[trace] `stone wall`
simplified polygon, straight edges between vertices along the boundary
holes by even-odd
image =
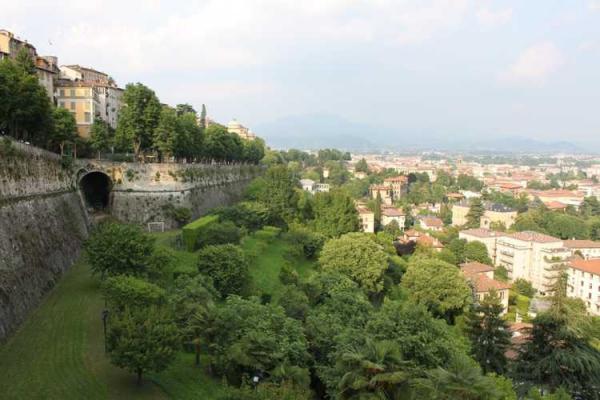
[[[101,171],[107,174],[113,182],[109,210],[110,214],[120,220],[145,226],[150,222],[164,222],[166,230],[177,227],[177,223],[172,217],[169,207],[182,207],[190,209],[194,218],[204,215],[213,208],[232,204],[240,199],[247,184],[261,173],[261,168],[253,165],[158,164],[145,164],[115,163],[88,161],[86,166],[80,166],[87,171]]]
[[[0,341],[12,332],[24,319],[30,310],[37,306],[46,292],[48,292],[79,255],[82,243],[87,235],[87,226],[85,213],[79,196],[74,187],[71,170],[62,166],[57,156],[23,144],[14,143],[10,147],[3,143],[0,149]]]
[[[63,166],[59,157],[31,146],[13,142],[9,147],[0,139],[0,342],[14,331],[79,256],[83,242],[88,234],[88,216],[82,194],[77,190],[79,179],[90,171],[99,171],[108,175],[113,183],[109,212],[120,220],[144,225],[150,222],[165,222],[165,228],[171,228],[176,224],[168,214],[166,205],[189,208],[195,218],[218,206],[229,205],[239,199],[247,183],[262,171],[259,167],[246,165],[144,164],[110,163],[82,160],[69,167]]]

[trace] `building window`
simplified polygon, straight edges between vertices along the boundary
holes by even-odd
[[[91,113],[89,112],[85,112],[84,114],[84,118],[85,122],[89,123],[90,121],[91,123]]]
[[[71,110],[75,110],[76,108],[76,103],[72,101],[70,103],[70,108]]]
[[[64,89],[60,89],[59,91],[59,95],[62,97],[66,96],[65,95],[65,93]]]
[[[59,107],[64,108],[65,108],[65,103],[63,101],[59,101]]]
[[[74,89],[70,89],[70,97],[75,97],[76,95],[76,90]]]

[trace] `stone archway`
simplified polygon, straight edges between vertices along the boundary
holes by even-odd
[[[99,211],[108,208],[110,201],[110,195],[113,185],[111,178],[103,172],[99,171],[92,171],[84,174],[79,180],[79,188],[85,201],[87,207]]]

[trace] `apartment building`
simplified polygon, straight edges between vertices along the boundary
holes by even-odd
[[[517,215],[517,211],[509,207],[499,204],[488,202],[484,202],[483,204],[485,211],[481,218],[480,225],[481,228],[490,228],[492,223],[502,223],[507,229],[511,227],[516,220]],[[464,226],[467,222],[467,215],[470,209],[470,205],[468,201],[464,200],[457,203],[452,206],[452,226]]]
[[[600,315],[600,259],[588,260],[575,259],[570,261],[567,268],[568,280],[568,287],[567,292],[569,296],[581,299],[584,302],[589,313],[595,315]]]
[[[370,185],[369,190],[372,199],[376,199],[379,195],[383,205],[392,205],[393,201],[393,191],[391,187],[386,185]]]
[[[385,226],[392,222],[392,221],[396,221],[400,229],[405,229],[405,222],[406,216],[403,211],[395,207],[385,206],[381,206],[381,225]]]
[[[468,242],[478,241],[483,243],[487,248],[489,257],[491,258],[494,264],[496,264],[497,244],[497,239],[505,235],[503,232],[499,232],[485,228],[478,228],[465,230],[459,232],[459,238],[467,241]]]
[[[362,203],[356,204],[356,209],[359,215],[360,225],[361,231],[369,233],[375,233],[375,223],[374,212],[369,209]]]
[[[553,267],[564,263],[571,255],[571,251],[565,248],[561,239],[531,231],[525,231],[498,237],[496,244],[496,265],[505,267],[511,280],[521,278],[531,282],[533,287],[543,294],[551,283],[552,278],[550,271]]]
[[[572,256],[579,256],[587,260],[592,259],[600,259],[600,242],[588,240],[564,240],[564,246],[570,250]]]
[[[369,188],[370,195],[375,200],[379,194],[383,204],[390,205],[397,201],[407,194],[408,190],[408,177],[400,175],[396,177],[386,178],[383,184],[379,185],[371,185]]]
[[[58,78],[59,74],[58,61],[56,57],[50,56],[38,56],[36,48],[28,42],[17,37],[11,32],[0,28],[0,60],[4,58],[15,58],[21,49],[25,49],[35,64],[37,74],[40,85],[46,89],[50,101],[54,102],[54,81]]]
[[[100,118],[116,130],[118,119],[118,114],[121,108],[123,91],[108,74],[89,68],[76,65],[60,66],[60,78],[55,84],[56,88],[55,95],[58,105],[69,110],[73,113],[76,120],[79,135],[84,138],[89,138],[91,126],[96,118]]]

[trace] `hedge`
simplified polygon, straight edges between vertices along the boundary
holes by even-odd
[[[186,225],[182,229],[182,238],[184,243],[187,250],[191,252],[195,250],[198,242],[198,238],[202,231],[212,224],[218,222],[220,216],[214,215],[207,215],[196,220]]]

